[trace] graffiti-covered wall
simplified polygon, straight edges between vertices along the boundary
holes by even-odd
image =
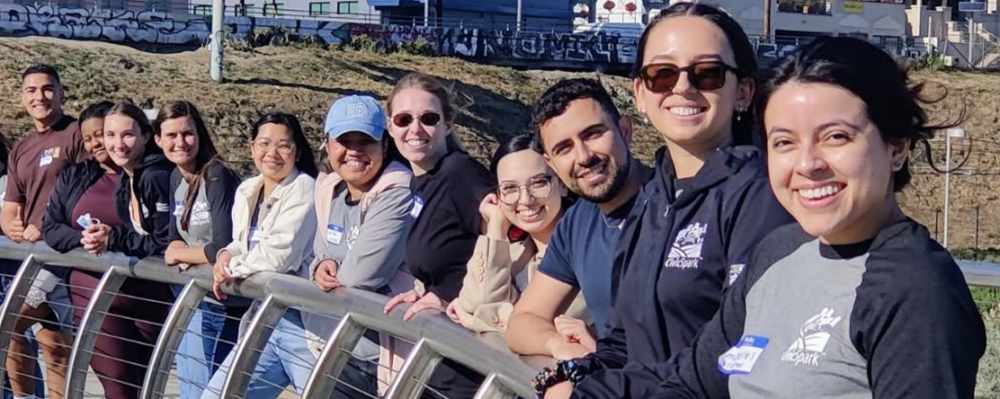
[[[424,39],[438,55],[459,57],[495,63],[508,63],[514,61],[542,66],[549,62],[578,64],[580,68],[625,68],[636,59],[637,38],[616,33],[598,33],[516,32],[505,30],[441,28],[401,25],[375,25],[314,20],[227,16],[223,22],[236,37],[247,35],[255,29],[283,27],[300,35],[310,35],[327,45],[341,44],[357,36],[369,36],[380,46],[388,48]],[[45,6],[39,7],[0,3],[0,36],[44,36],[85,40],[99,40],[122,43],[179,44],[201,45],[210,38],[210,24],[204,19],[187,15],[176,17],[169,13],[102,10]],[[758,58],[767,62],[795,49],[795,45],[760,44],[757,49]]]

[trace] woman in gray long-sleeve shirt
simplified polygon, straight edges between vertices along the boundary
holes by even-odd
[[[404,255],[405,242],[413,219],[410,215],[413,205],[410,183],[411,171],[399,159],[390,137],[385,131],[385,115],[378,101],[368,96],[351,96],[335,101],[326,119],[325,132],[327,136],[326,148],[333,173],[321,175],[317,180],[316,190],[317,230],[314,247],[315,259],[311,265],[310,276],[318,287],[327,291],[343,286],[389,294],[393,292],[389,284],[399,271]],[[338,384],[334,397],[371,397],[345,386],[350,385],[372,395],[377,393],[375,360],[378,356],[378,338],[376,334],[365,338],[354,350],[354,355],[340,377],[346,384]],[[329,318],[313,315],[304,315],[304,322],[310,334],[326,339],[335,326]],[[310,344],[314,354],[318,355],[322,342],[314,339]]]

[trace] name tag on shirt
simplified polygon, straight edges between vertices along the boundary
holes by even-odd
[[[260,241],[260,239],[257,228],[254,227],[250,229],[249,235],[249,242],[252,243],[256,243]]]
[[[45,150],[41,156],[39,163],[39,167],[43,167],[48,165],[52,163],[54,159],[59,157],[59,149],[60,148],[56,147]]]
[[[81,215],[76,221],[78,225],[84,229],[87,229],[92,223],[92,219],[91,214],[87,213],[82,215]]]
[[[425,204],[423,199],[418,195],[413,195],[413,206],[410,212],[410,216],[415,219],[419,216]]]
[[[732,375],[749,374],[762,353],[769,342],[768,338],[758,336],[746,335],[740,341],[738,345],[730,349],[721,355],[718,360],[718,368],[723,374]]]
[[[181,217],[183,214],[184,209],[183,202],[184,201],[175,201],[175,205],[174,209],[173,214],[176,217]]]
[[[332,224],[328,224],[327,239],[328,243],[335,245],[340,245],[342,240],[344,231],[343,227]]]

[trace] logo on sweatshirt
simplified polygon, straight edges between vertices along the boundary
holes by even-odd
[[[707,223],[694,223],[689,225],[679,232],[664,264],[665,268],[676,268],[680,269],[697,268],[701,259],[701,254],[704,241],[704,237],[708,227]]]
[[[818,366],[820,357],[825,356],[825,349],[831,337],[830,330],[841,321],[841,317],[834,317],[835,310],[831,308],[824,308],[820,313],[808,319],[802,326],[799,332],[799,336],[781,356],[781,361],[792,363],[797,366],[803,364],[814,366]]]

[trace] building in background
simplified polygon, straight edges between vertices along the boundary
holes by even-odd
[[[376,24],[380,23],[380,12],[367,0],[226,0],[226,16],[239,16],[285,18],[308,18],[349,22]],[[190,14],[202,16],[210,16],[212,12],[212,0],[185,0],[190,2]],[[158,0],[162,1],[180,1],[178,0]]]
[[[517,30],[517,18],[518,0],[367,0],[372,5],[383,14],[383,23],[417,25],[424,25],[425,1],[430,1],[427,6],[429,26],[481,28],[486,29]],[[569,0],[521,0],[522,30],[567,32],[572,29],[573,12]]]

